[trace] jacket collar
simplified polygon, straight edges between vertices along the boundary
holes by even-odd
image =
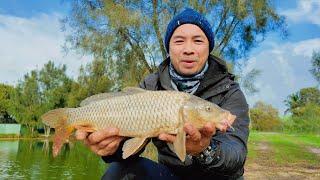
[[[232,78],[232,75],[228,73],[226,63],[221,59],[215,56],[211,55],[210,55],[208,59],[209,67],[207,71],[204,76],[206,77],[204,79],[200,81],[200,85],[198,89],[195,94],[199,95],[205,90],[210,87],[214,86],[220,81],[226,77],[230,75],[231,75]],[[163,88],[167,90],[174,90],[171,84],[171,80],[169,74],[169,65],[170,59],[169,57],[163,61],[159,66],[158,72],[159,70],[160,83]]]

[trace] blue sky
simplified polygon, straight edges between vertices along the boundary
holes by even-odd
[[[274,2],[276,8],[279,13],[286,16],[287,20],[289,35],[287,39],[281,39],[279,34],[273,32],[268,34],[264,42],[263,42],[251,52],[246,66],[242,72],[244,74],[254,68],[261,70],[261,74],[257,79],[256,84],[260,91],[254,95],[247,95],[248,102],[251,106],[258,100],[262,100],[270,104],[279,109],[281,113],[285,110],[284,101],[288,95],[302,88],[316,85],[315,81],[309,72],[311,66],[310,62],[313,50],[320,50],[320,0],[302,0],[298,1],[290,0],[279,0]],[[92,56],[83,56],[72,52],[65,54],[62,50],[66,34],[60,31],[61,26],[59,20],[65,16],[69,9],[69,3],[65,0],[0,0],[0,83],[16,84],[26,73],[34,69],[41,68],[48,60],[52,60],[59,64],[66,64],[68,68],[68,75],[75,77],[81,64],[85,64],[92,60]]]

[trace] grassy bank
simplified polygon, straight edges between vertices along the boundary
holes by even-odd
[[[267,132],[256,132],[252,131],[250,135],[248,142],[248,159],[246,164],[248,165],[257,163],[266,166],[294,166],[296,165],[318,167],[320,168],[320,136],[311,134],[290,134]],[[157,160],[157,155],[156,148],[150,142],[143,154],[144,156],[149,158],[153,160]]]
[[[280,165],[299,164],[303,165],[320,166],[320,135],[300,134],[294,134],[274,133],[252,132],[250,135],[248,146],[249,148],[248,158],[250,163],[251,161],[266,160],[261,162]]]

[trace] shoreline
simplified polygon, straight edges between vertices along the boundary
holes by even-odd
[[[47,137],[0,137],[0,141],[11,140],[50,140],[51,138],[51,136]]]

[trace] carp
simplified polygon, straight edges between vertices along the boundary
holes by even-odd
[[[221,108],[215,104],[188,93],[176,91],[151,91],[133,87],[129,87],[120,92],[96,94],[90,97],[81,102],[80,107],[76,108],[62,108],[49,111],[42,116],[43,123],[55,129],[55,134],[53,140],[53,156],[57,156],[61,148],[75,129],[80,129],[88,132],[92,132],[109,127],[115,127],[119,129],[119,136],[132,137],[124,143],[122,157],[124,159],[138,152],[145,144],[148,138],[156,137],[161,133],[175,134],[177,138],[173,144],[168,143],[169,147],[174,151],[181,161],[185,161],[186,155],[186,148],[185,144],[186,138],[186,133],[182,128],[187,121],[200,130],[207,122],[214,123],[217,129],[225,132],[231,125],[234,121],[236,117],[228,111]]]

